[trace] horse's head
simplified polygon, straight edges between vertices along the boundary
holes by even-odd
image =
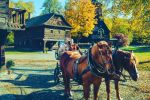
[[[138,81],[137,80],[139,77],[138,71],[136,65],[137,65],[137,61],[135,55],[134,56],[133,52],[127,52],[125,56],[124,57],[125,61],[124,59],[125,62],[124,69],[127,70],[131,77],[134,81]]]
[[[99,42],[93,46],[91,50],[93,58],[94,58],[97,63],[101,65],[106,69],[107,69],[107,70],[111,68],[112,64],[112,50],[110,46],[107,42],[103,41],[101,41]]]

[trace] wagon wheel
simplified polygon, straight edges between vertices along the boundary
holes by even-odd
[[[57,65],[54,71],[54,83],[57,85],[60,81],[59,77],[60,71],[60,70],[58,66],[58,62]]]

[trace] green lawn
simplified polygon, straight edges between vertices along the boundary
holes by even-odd
[[[11,48],[7,48],[6,50],[5,48],[6,54],[39,54],[39,51],[26,50],[22,49],[17,49]],[[42,51],[41,50],[41,52],[42,52]]]
[[[150,46],[130,46],[121,48],[123,50],[127,50],[128,51],[133,50],[133,52],[134,52],[136,56],[138,61],[139,61],[138,69],[141,70],[149,70],[150,72]]]

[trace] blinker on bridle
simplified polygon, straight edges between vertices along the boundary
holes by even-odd
[[[102,48],[102,45],[101,47],[98,43],[97,45],[99,48],[99,53],[100,56],[102,60],[103,64],[102,64],[104,68],[104,65],[109,64],[113,64],[109,62],[105,60],[104,60],[102,56],[105,55],[106,55],[110,54],[109,49],[109,47],[107,47],[108,49],[107,48],[106,53],[103,53],[101,49],[100,48]]]
[[[109,73],[109,72],[105,67],[106,64],[109,63],[109,64],[111,63],[104,61],[103,59],[103,64],[98,63],[94,60],[92,59],[93,57],[91,53],[91,48],[90,48],[87,54],[87,60],[88,64],[87,68],[83,70],[83,71],[80,75],[81,78],[83,74],[84,76],[84,74],[89,71],[94,75],[100,77],[98,76],[102,76],[105,77],[107,73],[108,75]],[[103,54],[102,53],[102,52],[98,52],[101,53],[98,55],[101,55],[101,58]],[[98,44],[97,46],[100,48]]]

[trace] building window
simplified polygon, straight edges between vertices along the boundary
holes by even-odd
[[[69,34],[70,32],[71,31],[66,31],[66,34]]]
[[[24,41],[24,45],[26,45],[26,41]]]
[[[53,30],[51,28],[50,32],[53,33]]]
[[[58,30],[59,35],[61,32],[61,30]]]
[[[98,33],[100,36],[100,38],[104,38],[104,31],[101,27],[98,31]]]
[[[19,42],[19,46],[21,46],[22,42],[20,40]]]

